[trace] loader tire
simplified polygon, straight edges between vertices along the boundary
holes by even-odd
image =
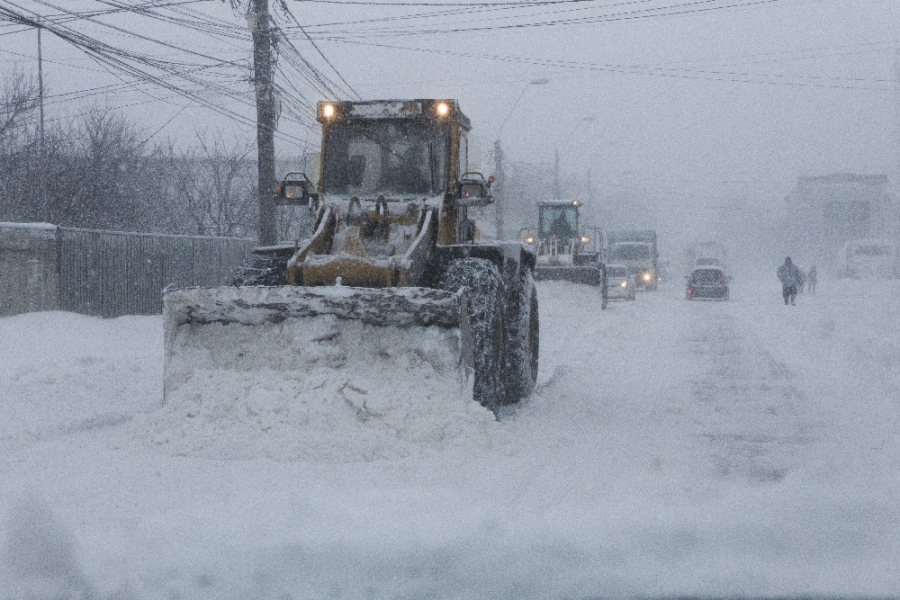
[[[538,303],[533,274],[529,269],[517,276],[512,290],[508,291],[506,314],[505,364],[503,374],[505,397],[507,403],[515,403],[532,393],[537,380],[539,353],[539,330]]]
[[[503,403],[505,398],[502,383],[504,320],[504,287],[502,278],[496,266],[489,260],[470,258],[451,261],[440,278],[439,288],[449,291],[456,291],[465,286],[472,335],[474,367],[474,399],[493,411]]]
[[[251,254],[240,267],[236,269],[232,276],[231,285],[239,287],[244,286],[278,286],[287,285],[287,259],[280,255],[262,254]]]

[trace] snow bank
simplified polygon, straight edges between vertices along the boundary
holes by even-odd
[[[784,306],[773,273],[762,279],[736,278],[731,302],[686,302],[679,284],[600,311],[596,289],[564,282],[540,283],[542,354],[538,389],[524,403],[505,408],[498,423],[476,405],[472,415],[453,403],[439,411],[412,413],[406,435],[388,431],[384,421],[401,422],[398,414],[360,421],[328,378],[315,407],[334,418],[341,400],[351,416],[331,424],[288,426],[302,393],[261,378],[264,394],[234,393],[218,377],[192,382],[199,394],[220,388],[235,396],[192,405],[189,397],[162,407],[162,325],[160,317],[103,320],[51,312],[0,319],[0,393],[3,431],[21,432],[0,447],[0,598],[360,598],[443,598],[508,599],[726,597],[896,597],[900,540],[893,532],[900,521],[900,374],[900,281],[877,281],[867,286],[823,279],[816,294],[802,295],[796,307]],[[346,395],[371,409],[383,395],[356,379],[378,375],[392,397],[408,393],[418,403],[440,378],[349,371]],[[142,413],[132,423],[103,427],[78,427],[100,415]],[[423,434],[449,412],[443,440]],[[292,385],[304,382],[319,366],[306,364]],[[243,428],[228,420],[256,409]],[[300,444],[295,460],[280,445]],[[250,460],[216,460],[230,456],[260,456]],[[392,332],[375,330],[386,345]]]
[[[19,315],[0,319],[0,344],[3,350],[0,366],[0,411],[4,416],[0,421],[0,449],[9,448],[76,431],[113,425],[129,419],[136,411],[153,409],[161,405],[163,341],[160,317],[125,317],[107,320],[62,312],[45,312]]]

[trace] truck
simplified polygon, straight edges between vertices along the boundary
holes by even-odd
[[[306,207],[315,218],[307,238],[255,248],[231,287],[173,290],[164,293],[164,402],[203,402],[208,380],[229,380],[245,394],[261,384],[291,390],[309,406],[319,402],[345,402],[352,393],[362,399],[361,418],[391,410],[384,403],[408,401],[408,395],[443,386],[454,387],[453,397],[474,400],[493,411],[527,396],[534,387],[538,370],[539,324],[534,278],[535,249],[518,241],[476,242],[476,229],[467,209],[490,204],[492,179],[467,168],[467,137],[472,125],[455,100],[418,99],[318,102],[316,117],[322,128],[320,170],[317,183],[297,172],[274,186],[273,202]],[[362,408],[378,399],[378,411]]]
[[[844,245],[838,254],[838,276],[848,278],[900,278],[900,245],[887,239],[860,239],[851,241]]]
[[[648,290],[653,290],[657,289],[659,278],[657,235],[656,230],[618,230],[607,232],[606,240],[607,244],[606,260],[610,264],[621,264],[626,266],[636,279],[636,287]]]

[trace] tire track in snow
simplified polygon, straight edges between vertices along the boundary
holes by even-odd
[[[117,413],[112,412],[95,415],[82,419],[37,430],[25,430],[17,434],[0,435],[0,449],[4,452],[11,452],[23,450],[33,445],[44,442],[51,441],[100,429],[112,428],[131,421],[133,414]]]
[[[757,341],[749,339],[735,327],[733,305],[713,306],[699,305],[693,320],[692,335],[689,340],[693,353],[706,367],[702,378],[691,383],[691,391],[701,418],[700,434],[711,447],[711,456],[721,477],[738,476],[761,482],[777,482],[784,478],[794,464],[794,458],[801,447],[810,442],[812,425],[807,408],[809,404],[804,394],[794,382],[795,376],[785,364],[777,360]]]

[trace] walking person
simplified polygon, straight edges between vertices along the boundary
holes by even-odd
[[[795,306],[795,301],[798,291],[798,286],[801,285],[802,275],[798,267],[793,264],[790,257],[786,257],[784,264],[777,269],[777,275],[782,284],[784,303],[786,305],[790,304]]]
[[[811,266],[807,275],[807,291],[814,294],[817,281],[817,271],[815,265]]]

